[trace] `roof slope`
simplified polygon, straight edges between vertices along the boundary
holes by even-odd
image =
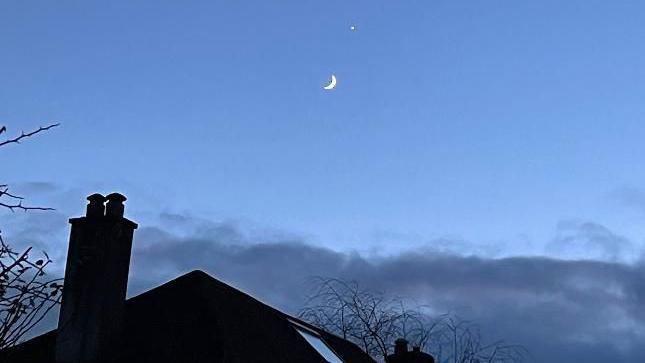
[[[215,279],[201,271],[194,271],[126,301],[125,342],[119,362],[196,362],[257,363],[267,362],[321,363],[326,362],[292,326],[288,319],[299,321]],[[19,345],[11,350],[8,362],[53,363],[56,332],[52,331]],[[305,323],[309,327],[319,332],[327,344],[347,363],[375,363],[370,357],[354,344]]]

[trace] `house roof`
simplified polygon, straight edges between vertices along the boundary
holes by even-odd
[[[281,312],[218,280],[201,271],[193,271],[126,301],[124,346],[117,361],[124,362],[213,362],[242,363],[265,362],[322,363],[327,361],[305,339],[294,327],[292,320],[319,334],[330,349],[346,363],[376,363],[367,354],[354,344]],[[11,363],[54,363],[56,334],[54,330],[23,343],[6,352],[5,360]]]

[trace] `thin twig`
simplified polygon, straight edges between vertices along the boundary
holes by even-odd
[[[56,123],[46,126],[42,126],[35,130],[31,132],[25,133],[24,131],[18,136],[12,139],[9,139],[2,142],[0,142],[0,147],[8,144],[15,143],[20,143],[20,141],[24,138],[30,137],[36,134],[50,129],[56,127],[60,125],[60,123]]]
[[[0,207],[4,207],[7,208],[13,212],[17,209],[25,211],[33,210],[50,211],[55,210],[54,208],[44,207],[36,207],[24,206],[22,205],[22,201],[21,201],[17,204],[8,204],[1,202],[0,203]]]

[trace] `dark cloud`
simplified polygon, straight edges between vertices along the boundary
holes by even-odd
[[[293,313],[303,305],[311,276],[329,276],[358,281],[364,286],[408,298],[417,303],[426,304],[437,313],[453,312],[480,324],[483,336],[488,339],[501,339],[526,346],[537,362],[605,361],[620,362],[645,361],[645,263],[628,264],[615,260],[567,260],[533,256],[498,258],[454,254],[444,247],[449,241],[445,239],[439,241],[440,249],[431,242],[425,247],[391,256],[371,257],[308,244],[305,238],[278,232],[251,231],[233,222],[216,223],[180,215],[165,214],[157,218],[160,224],[156,227],[142,226],[136,231],[129,290],[130,297],[193,269],[200,269],[272,305]],[[588,222],[564,222],[558,226],[555,240],[559,247],[579,244],[610,256],[619,255],[628,241],[602,226]],[[57,249],[64,255],[68,225],[63,215],[52,214],[32,215],[21,228],[15,220],[11,225],[17,236],[42,244],[53,235],[60,235]],[[42,329],[54,326],[56,318],[52,317],[46,325]]]
[[[265,240],[259,243],[250,240],[232,224],[210,224],[206,234],[203,228],[197,237],[178,237],[159,228],[143,228],[138,232],[133,264],[131,292],[141,291],[189,270],[199,268],[275,306],[294,312],[302,305],[307,291],[307,279],[315,274],[355,280],[368,287],[410,298],[419,303],[427,304],[436,312],[453,312],[481,323],[484,336],[525,345],[532,353],[536,361],[562,362],[611,360],[615,362],[635,362],[645,357],[645,312],[645,265],[587,260],[562,260],[540,257],[518,257],[494,259],[450,254],[431,248],[408,252],[389,257],[367,258],[355,253],[340,253],[327,248],[310,245],[298,238]],[[612,244],[628,243],[601,226],[590,223],[561,226],[566,230],[573,229],[576,237],[610,255],[617,253]]]
[[[20,182],[15,184],[11,184],[12,189],[21,195],[30,195],[35,196],[43,194],[48,194],[56,192],[60,192],[62,188],[60,185],[54,183],[41,181],[32,181],[28,182]]]

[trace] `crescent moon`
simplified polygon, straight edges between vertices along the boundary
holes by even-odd
[[[323,87],[323,89],[327,90],[331,90],[334,89],[337,83],[337,80],[334,74],[332,74],[330,80],[329,84]]]

